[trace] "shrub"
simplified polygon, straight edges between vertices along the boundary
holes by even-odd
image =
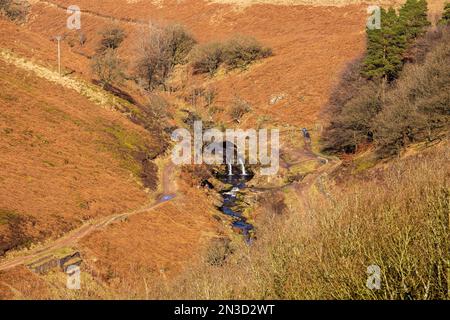
[[[206,259],[206,263],[212,266],[217,266],[215,267],[223,266],[228,256],[233,253],[233,248],[231,247],[230,240],[225,238],[218,238],[213,240],[207,250]]]
[[[340,130],[343,127],[340,127],[341,123],[337,119],[342,112],[344,106],[359,95],[360,89],[369,82],[360,74],[363,66],[363,57],[361,57],[349,62],[340,76],[340,81],[332,91],[324,113],[324,117],[329,119],[330,123],[324,130],[321,138],[324,144],[324,150],[331,152],[339,152],[346,148],[343,143],[339,141],[338,137],[341,135]]]
[[[183,123],[187,125],[188,128],[193,129],[194,127],[194,123],[197,121],[203,121],[201,115],[198,114],[198,113],[186,110],[187,114],[185,118],[183,119]],[[204,129],[205,127],[205,122],[203,125]]]
[[[103,86],[107,86],[120,81],[124,78],[123,70],[124,68],[124,64],[122,60],[117,56],[117,52],[112,48],[108,48],[101,53],[99,53],[93,57],[92,68],[93,71],[99,79]]]
[[[268,57],[272,55],[272,49],[263,47],[255,38],[248,36],[239,35],[234,37],[229,40],[224,44],[223,53],[223,60],[229,69],[241,68],[245,68],[254,61]]]
[[[172,66],[177,65],[185,63],[188,55],[197,42],[192,35],[187,30],[183,25],[177,24],[170,24],[164,28],[164,32],[167,39],[169,55]]]
[[[341,110],[342,106],[357,95],[359,90],[363,85],[367,84],[367,82],[361,75],[361,71],[363,63],[363,57],[360,57],[353,60],[348,63],[343,71],[340,76],[340,81],[338,85],[334,88],[330,96],[328,103],[327,109],[331,110],[333,113]]]
[[[190,91],[187,96],[184,97],[184,100],[196,108],[197,104],[203,96],[205,92],[205,89],[202,87],[193,87]]]
[[[251,111],[251,107],[249,103],[248,102],[244,100],[239,98],[235,98],[235,99],[232,106],[230,111],[230,115],[234,122],[240,123],[240,121],[245,114]]]
[[[428,53],[437,45],[442,41],[443,34],[449,30],[445,31],[448,27],[439,26],[439,27],[435,29],[431,29],[421,37],[419,37],[407,51],[404,58],[405,61],[411,63],[423,63]]]
[[[218,95],[218,89],[215,87],[207,87],[203,95],[205,100],[206,104],[207,107],[211,107]]]
[[[197,46],[193,52],[191,57],[191,61],[193,69],[194,74],[208,73],[211,76],[213,76],[223,61],[223,47],[220,43],[214,42],[209,43]]]
[[[107,50],[108,49],[115,49],[119,48],[119,47],[125,38],[125,31],[121,28],[117,26],[109,26],[100,32],[101,37],[100,44],[98,51],[102,52]]]
[[[30,216],[16,212],[15,210],[9,210],[5,208],[0,208],[0,256],[4,255],[7,251],[24,247],[28,246],[33,240],[39,240],[35,238],[29,233],[31,229],[36,223],[36,219]]]
[[[9,19],[16,22],[24,22],[30,10],[30,4],[25,0],[0,0],[0,14],[4,15]]]
[[[164,122],[170,115],[167,109],[168,109],[169,105],[167,101],[162,97],[158,95],[153,94],[149,96],[148,107],[148,111],[153,117],[159,121]]]
[[[218,94],[217,88],[213,86],[209,86],[205,87],[203,85],[199,87],[192,87],[184,97],[184,101],[195,107],[200,106],[208,108],[212,106]]]
[[[211,76],[215,74],[215,73],[222,63],[226,65],[228,69],[245,68],[254,61],[268,57],[272,55],[272,49],[263,47],[254,37],[238,35],[230,39],[224,43],[212,42],[197,46],[193,52],[191,57],[191,61],[194,73],[207,73]]]
[[[203,165],[186,165],[182,166],[181,173],[182,180],[186,182],[192,187],[196,187],[196,188],[200,186],[206,181],[207,181],[212,178],[211,170],[210,169],[206,164],[201,164]]]

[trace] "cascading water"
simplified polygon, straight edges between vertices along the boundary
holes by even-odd
[[[228,163],[228,175],[231,176],[233,175],[232,166],[232,164],[230,163]]]
[[[219,210],[232,218],[232,228],[243,235],[247,243],[251,242],[253,238],[252,230],[254,229],[253,225],[247,222],[247,218],[243,214],[243,210],[238,204],[239,198],[239,194],[246,188],[246,184],[253,176],[247,172],[243,163],[241,161],[242,170],[242,174],[233,174],[231,164],[228,165],[228,175],[219,175],[218,179],[224,183],[233,185],[231,189],[220,193],[223,198],[223,203]]]
[[[240,159],[239,157],[238,161],[241,166],[241,168],[242,176],[246,176],[247,175],[244,162],[241,157]]]

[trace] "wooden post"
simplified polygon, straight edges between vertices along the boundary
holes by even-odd
[[[58,52],[58,72],[60,76],[62,76],[61,71],[61,41],[62,37],[61,36],[57,36],[56,38],[57,42]]]

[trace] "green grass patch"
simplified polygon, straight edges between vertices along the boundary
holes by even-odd
[[[312,159],[314,160],[307,160],[291,167],[289,171],[294,174],[307,174],[316,170],[319,164],[318,163],[316,159]]]
[[[62,247],[53,252],[53,255],[58,258],[62,258],[73,254],[77,251],[76,250],[70,247]]]
[[[312,172],[313,172],[318,168],[319,164],[316,159],[311,159],[313,160],[307,160],[300,163],[292,166],[289,170],[285,178],[284,179],[284,183],[291,183],[295,181],[299,181],[301,180],[307,175]]]
[[[42,104],[44,111],[50,115],[50,116],[55,118],[56,119],[51,119],[47,118],[47,120],[53,120],[51,121],[60,120],[67,120],[67,121],[71,120],[70,116],[65,112],[62,110],[58,108],[48,104],[44,102],[42,102]]]
[[[136,132],[128,131],[118,125],[114,125],[106,128],[106,132],[110,134],[114,138],[115,142],[114,146],[112,148],[108,148],[121,160],[122,167],[132,172],[135,176],[139,177],[142,171],[142,167],[139,161],[137,161],[136,156],[140,153],[147,153],[147,149],[146,145],[144,141]]]
[[[118,146],[121,150],[125,150],[130,152],[135,151],[141,151],[145,150],[145,144],[142,138],[137,134],[133,132],[126,130],[119,126],[115,125],[106,129],[106,131],[112,135],[116,139]]]
[[[360,172],[366,171],[372,168],[377,164],[379,160],[377,159],[376,154],[370,151],[368,151],[354,159],[353,162],[354,169],[352,171],[353,174],[362,173]]]

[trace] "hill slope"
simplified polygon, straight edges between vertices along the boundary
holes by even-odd
[[[165,1],[156,3],[151,1],[107,1],[95,2],[82,0],[77,3],[82,11],[82,31],[87,37],[87,41],[83,46],[77,45],[77,34],[67,30],[65,23],[67,16],[65,8],[72,3],[64,0],[38,1],[33,4],[30,19],[26,26],[32,31],[49,39],[58,34],[66,34],[65,49],[89,55],[93,54],[99,39],[98,31],[108,25],[116,24],[125,29],[127,36],[120,50],[120,55],[132,65],[141,30],[150,21],[161,23],[177,22],[186,26],[200,43],[224,40],[236,34],[250,35],[273,49],[274,56],[255,65],[243,72],[230,72],[208,80],[203,77],[187,77],[179,86],[185,88],[185,92],[177,93],[185,95],[196,87],[205,85],[217,87],[218,91],[217,103],[220,109],[228,109],[232,100],[237,96],[250,102],[254,111],[245,125],[253,125],[261,115],[269,117],[275,122],[295,124],[310,124],[318,120],[317,116],[327,100],[329,92],[346,62],[358,56],[364,49],[364,30],[367,5],[354,5],[343,7],[321,7],[297,5],[280,5],[264,4],[241,8],[228,4],[211,3],[199,0],[189,1]],[[272,96],[282,94],[287,98],[274,106],[269,103]],[[70,38],[74,48],[67,46]]]
[[[133,150],[154,144],[147,132],[129,121],[119,113],[103,109],[75,92],[41,79],[26,71],[21,70],[0,60],[0,81],[2,89],[0,96],[1,123],[0,136],[1,155],[0,190],[0,227],[2,231],[0,239],[0,253],[19,245],[28,245],[32,242],[60,235],[84,221],[95,217],[128,210],[142,206],[149,197],[144,191],[138,175],[140,168],[139,160],[133,158]]]

